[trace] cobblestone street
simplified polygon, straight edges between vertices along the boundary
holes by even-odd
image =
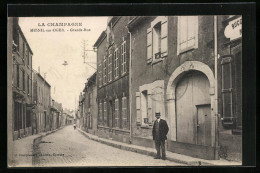
[[[88,139],[77,130],[73,130],[73,126],[68,126],[60,130],[43,138],[39,145],[37,157],[35,162],[36,166],[182,166],[182,164],[177,163],[166,160],[156,160],[152,157],[132,152],[119,149],[96,142]]]

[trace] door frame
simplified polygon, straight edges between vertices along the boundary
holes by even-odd
[[[169,135],[169,140],[176,141],[176,134],[177,136],[176,130],[177,124],[176,117],[175,90],[178,82],[183,76],[183,75],[192,70],[199,71],[206,75],[209,81],[210,85],[209,91],[210,96],[211,114],[211,120],[212,124],[211,129],[211,138],[212,136],[211,145],[212,147],[216,146],[216,141],[215,139],[218,126],[217,125],[217,113],[215,101],[215,94],[214,90],[215,86],[215,79],[212,71],[209,66],[201,62],[197,61],[186,61],[175,70],[170,77],[167,87],[166,92],[166,111],[167,116],[166,119],[169,123],[170,124]]]

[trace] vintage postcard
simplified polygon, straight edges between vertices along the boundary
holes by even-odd
[[[8,167],[66,167],[81,166],[88,167],[111,166],[227,166],[242,165],[242,19],[242,15],[173,15],[169,16],[115,16],[23,17],[8,17],[8,65]]]

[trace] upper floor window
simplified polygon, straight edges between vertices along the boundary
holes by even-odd
[[[103,72],[103,84],[106,84],[107,76],[106,75],[107,67],[107,63],[106,56],[104,56],[103,67],[104,65]]]
[[[115,67],[114,70],[114,74],[115,78],[118,78],[119,74],[119,64],[118,53],[118,49],[116,49],[114,53],[114,63]]]
[[[99,69],[98,73],[99,71],[98,75],[99,85],[100,88],[102,85],[102,63],[100,63],[99,66],[98,70]]]
[[[122,62],[122,74],[125,74],[127,70],[126,65],[126,41],[124,41],[121,46],[121,50]]]
[[[29,49],[27,49],[27,64],[29,67],[30,63],[30,56]]]
[[[198,16],[179,16],[178,19],[178,39],[177,50],[177,54],[179,54],[185,52],[189,50],[198,48]]]
[[[19,65],[17,65],[17,86],[19,89],[20,85],[20,77],[19,73],[20,73]]]
[[[23,77],[22,75],[23,79],[23,91],[25,91],[25,71],[23,69],[22,73]]]
[[[29,75],[27,75],[27,90],[28,96],[30,93],[30,82]]]
[[[112,81],[112,54],[110,53],[108,57],[108,82]]]
[[[147,29],[147,63],[153,62],[157,62],[158,61],[162,58],[168,55],[168,17],[166,16],[158,16],[156,19],[151,22],[151,27]]]
[[[25,54],[26,50],[26,47],[24,41],[23,43],[23,58],[22,56],[23,61],[24,61],[26,54],[25,56],[26,52]]]

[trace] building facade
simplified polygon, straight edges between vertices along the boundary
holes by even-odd
[[[12,18],[13,22],[12,23],[12,57],[8,57],[12,59],[12,96],[13,100],[12,104],[13,124],[12,122],[13,128],[13,139],[15,140],[32,134],[32,106],[33,108],[32,99],[32,59],[33,53],[20,27],[18,23],[20,18]]]
[[[33,129],[34,133],[38,133],[51,130],[51,117],[50,113],[51,103],[51,86],[40,73],[39,73],[35,71],[33,73],[33,100],[35,104],[34,112],[33,117]]]
[[[96,73],[95,73],[90,77],[89,76],[88,80],[85,85],[84,92],[85,101],[84,118],[84,126],[86,131],[90,133],[95,135],[97,131],[98,110],[97,97],[97,92],[96,77]]]
[[[120,17],[108,17],[107,28],[99,37],[94,45],[97,49],[97,93],[98,115],[98,126],[97,135],[104,138],[108,138],[119,141],[128,143],[130,139],[130,127],[129,104],[129,55],[130,35],[126,26],[131,17],[124,16]]]
[[[131,116],[132,143],[138,145],[149,147],[155,147],[152,138],[152,128],[155,117],[155,112],[160,112],[163,119],[167,120],[169,127],[169,131],[167,143],[167,150],[169,151],[206,159],[217,159],[220,157],[228,158],[231,160],[241,160],[241,131],[242,127],[241,102],[241,97],[242,93],[241,86],[241,38],[238,38],[235,48],[230,48],[229,39],[225,37],[224,32],[226,26],[229,20],[229,16],[153,16],[149,17],[135,17],[128,24],[128,28],[131,34]],[[227,57],[235,57],[239,57],[234,59]]]
[[[61,122],[63,110],[62,104],[57,102],[53,99],[52,99],[50,111],[50,120],[51,118],[50,129],[53,130],[57,129],[61,126]]]

